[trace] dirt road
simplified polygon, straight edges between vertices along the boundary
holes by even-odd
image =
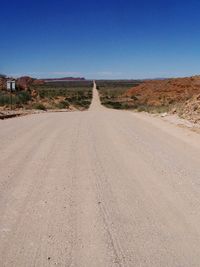
[[[27,116],[0,122],[0,266],[30,267],[35,266],[74,266],[78,267],[145,266],[200,267],[200,139],[199,135],[144,115],[128,112],[111,110],[101,107],[96,89],[90,111],[67,113],[53,113]]]

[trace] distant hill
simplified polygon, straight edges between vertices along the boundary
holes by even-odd
[[[152,106],[159,106],[173,104],[171,103],[183,102],[189,99],[195,95],[200,95],[200,76],[192,76],[194,77],[178,78],[167,79],[159,80],[146,80],[138,86],[132,88],[128,90],[125,94],[132,97],[135,101],[135,103]]]
[[[85,81],[86,79],[82,77],[76,77],[78,78],[72,77],[65,77],[63,78],[50,78],[42,79],[43,81],[48,82],[53,82],[57,81],[56,82],[60,81],[64,82],[62,81]]]

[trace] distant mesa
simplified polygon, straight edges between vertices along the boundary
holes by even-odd
[[[42,79],[43,81],[48,82],[57,82],[62,81],[60,82],[67,81],[85,81],[86,79],[82,77],[66,77],[62,78],[50,78]]]

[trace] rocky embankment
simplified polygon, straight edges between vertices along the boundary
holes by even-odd
[[[135,106],[141,107],[141,106],[154,109],[159,111],[163,107],[171,113],[176,113],[182,117],[190,120],[194,122],[200,122],[200,76],[195,76],[187,78],[181,78],[161,80],[148,80],[137,86],[126,91],[125,95],[130,98],[134,101]]]

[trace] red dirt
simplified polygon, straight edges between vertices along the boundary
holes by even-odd
[[[134,100],[136,104],[143,104],[151,106],[158,106],[169,105],[173,103],[185,102],[190,99],[196,95],[200,94],[200,76],[195,76],[193,77],[185,78],[181,78],[161,80],[150,80],[146,81],[138,86],[128,90],[125,94],[126,96],[130,97]]]

